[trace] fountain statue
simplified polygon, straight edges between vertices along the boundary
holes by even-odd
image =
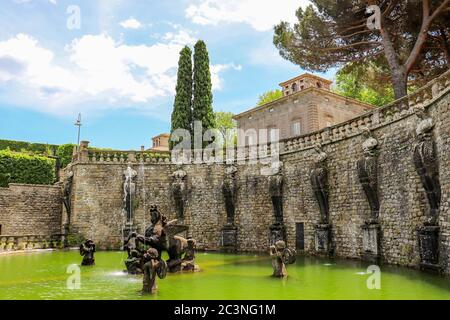
[[[286,277],[287,275],[286,264],[291,264],[295,263],[296,259],[296,251],[292,249],[287,248],[285,242],[281,240],[279,240],[275,242],[275,244],[270,246],[270,256],[272,257],[273,277]]]
[[[362,227],[363,231],[363,243],[364,259],[368,261],[377,262],[379,259],[379,236],[380,226],[378,222],[379,211],[378,182],[377,148],[379,144],[377,139],[371,133],[370,129],[366,128],[362,131],[362,136],[364,140],[362,144],[363,155],[357,162],[357,167],[358,177],[363,189],[370,207],[370,218],[366,220]]]
[[[235,251],[237,243],[237,228],[234,223],[235,215],[235,207],[237,191],[236,182],[236,175],[237,169],[234,165],[230,165],[225,168],[225,173],[224,180],[222,184],[222,193],[225,205],[226,214],[227,218],[227,222],[225,226],[221,229],[221,242],[222,248],[226,251]]]
[[[63,196],[62,198],[64,206],[66,210],[67,216],[67,225],[71,224],[70,223],[71,213],[71,198],[73,179],[74,174],[71,168],[73,166],[70,164],[66,167],[65,172],[65,177],[62,190]]]
[[[124,206],[124,210],[127,224],[131,225],[133,222],[133,201],[136,189],[136,185],[134,181],[137,175],[137,172],[131,168],[130,164],[128,164],[127,169],[123,172],[125,180],[124,179],[123,189],[124,199],[123,197]]]
[[[127,252],[128,256],[125,262],[126,267],[129,274],[141,274],[143,271],[143,256],[145,251],[142,247],[142,241],[139,240],[136,232],[132,232],[125,241],[124,248]]]
[[[268,191],[271,198],[273,210],[273,214],[275,222],[269,227],[269,244],[272,245],[279,240],[285,240],[285,230],[283,218],[283,187],[282,162],[277,162],[271,166],[270,171],[268,178]]]
[[[429,117],[423,109],[418,109],[415,114],[421,119],[416,128],[416,142],[414,147],[413,162],[422,183],[423,188],[425,189],[429,205],[429,209],[426,220],[423,226],[419,227],[418,231],[419,249],[422,269],[437,272],[441,272],[441,267],[439,261],[439,229],[438,218],[441,199],[441,188],[439,179],[438,162],[437,158],[436,145],[433,139],[433,133],[434,123],[431,117]]]
[[[179,167],[172,175],[173,179],[172,186],[172,193],[176,211],[178,219],[184,219],[184,214],[186,198],[186,182],[185,184],[186,176],[186,172]]]
[[[84,266],[90,266],[95,265],[94,252],[95,254],[96,247],[94,243],[90,238],[83,243],[80,246],[80,255],[84,257],[83,258],[81,265]]]
[[[320,216],[319,222],[315,227],[315,246],[316,252],[328,255],[331,253],[330,242],[331,233],[330,231],[331,227],[329,223],[328,185],[327,155],[323,150],[320,144],[313,147],[317,154],[314,159],[314,164],[310,174],[310,180],[313,192],[319,206]]]
[[[167,262],[168,272],[189,271],[197,271],[198,269],[194,262],[195,258],[195,240],[190,238],[186,239],[177,234],[187,231],[187,226],[177,224],[177,219],[167,221],[167,218],[159,212],[156,205],[150,206],[151,219],[151,223],[145,230],[144,236],[132,233],[125,242],[125,247],[129,253],[126,263],[128,273],[139,271],[139,264],[139,259],[143,259],[142,251],[139,244],[149,246],[157,251],[159,259],[163,251],[167,251],[169,256]]]
[[[143,256],[144,263],[143,268],[144,275],[143,280],[143,293],[148,293],[152,294],[156,293],[157,289],[156,280],[156,275],[161,279],[165,279],[167,272],[167,266],[164,260],[161,259],[157,250],[153,248],[149,248]]]

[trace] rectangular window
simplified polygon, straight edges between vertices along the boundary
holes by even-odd
[[[301,133],[301,126],[300,121],[296,121],[292,123],[292,135],[295,136],[300,135]]]
[[[275,142],[279,140],[279,136],[278,129],[274,128],[270,128],[269,131],[269,142]]]

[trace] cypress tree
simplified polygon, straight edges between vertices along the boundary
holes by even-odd
[[[177,129],[186,129],[192,134],[192,91],[193,87],[192,80],[192,50],[186,45],[180,52],[180,56],[178,66],[177,79],[176,92],[173,110],[171,117],[171,134]],[[170,140],[169,144],[171,150],[175,143]]]
[[[203,133],[207,130],[215,127],[215,119],[212,105],[213,99],[212,92],[212,88],[209,59],[208,53],[205,42],[200,40],[195,44],[194,59],[194,73],[193,80],[194,78],[193,93],[193,121],[202,121]]]

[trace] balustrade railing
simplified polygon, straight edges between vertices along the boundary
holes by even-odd
[[[62,248],[63,244],[62,235],[50,235],[52,236],[44,235],[19,235],[21,236],[13,235],[0,235],[0,252],[9,251],[26,250],[39,249],[58,248]]]

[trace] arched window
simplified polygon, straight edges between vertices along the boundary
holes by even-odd
[[[321,88],[322,86],[323,85],[319,82],[316,83],[317,88]]]
[[[293,94],[295,92],[297,92],[298,88],[297,89],[297,85],[298,84],[294,83],[292,85],[292,90]]]

